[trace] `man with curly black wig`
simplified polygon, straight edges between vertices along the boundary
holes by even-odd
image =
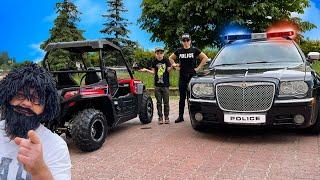
[[[59,112],[59,100],[52,76],[44,69],[35,64],[31,64],[24,67],[12,70],[5,78],[0,81],[0,106],[1,110],[0,129],[0,180],[7,179],[71,179],[71,165],[70,158],[67,146],[63,139],[46,128],[40,123],[53,120]]]

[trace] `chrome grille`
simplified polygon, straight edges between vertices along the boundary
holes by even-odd
[[[218,84],[216,87],[216,91],[217,101],[220,108],[225,111],[242,112],[261,112],[269,110],[271,107],[273,102],[275,91],[275,85],[272,83],[250,82],[238,82],[236,83],[228,83]]]

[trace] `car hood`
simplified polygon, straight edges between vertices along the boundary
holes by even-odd
[[[308,66],[307,66],[303,63],[298,63],[282,64],[279,63],[275,64],[263,64],[263,67],[261,64],[257,65],[243,66],[244,65],[238,66],[217,67],[212,69],[211,69],[209,74],[205,76],[209,78],[211,77],[215,79],[234,78],[252,78],[256,79],[267,78],[272,78],[280,80],[284,79],[288,80],[292,79],[293,80],[305,80],[306,76],[313,70]]]

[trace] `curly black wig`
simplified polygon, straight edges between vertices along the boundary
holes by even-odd
[[[41,121],[50,121],[54,119],[59,113],[60,108],[58,95],[54,80],[51,74],[47,72],[44,68],[40,67],[36,64],[32,63],[21,68],[17,68],[12,70],[5,78],[0,81],[0,106],[3,111],[5,109],[11,106],[9,103],[17,93],[19,91],[23,91],[27,98],[31,98],[30,89],[34,89],[37,93],[40,99],[40,104],[44,106],[44,111],[41,115]]]

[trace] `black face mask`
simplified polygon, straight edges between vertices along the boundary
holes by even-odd
[[[41,119],[41,115],[36,114],[31,110],[27,108],[24,108],[20,106],[7,105],[3,112],[4,112],[3,117],[1,118],[5,119],[5,131],[7,136],[11,139],[15,138],[16,137],[27,138],[27,134],[29,130],[33,130],[37,129],[40,125]],[[19,112],[27,112],[28,114],[32,114],[31,116],[27,116],[24,114]]]

